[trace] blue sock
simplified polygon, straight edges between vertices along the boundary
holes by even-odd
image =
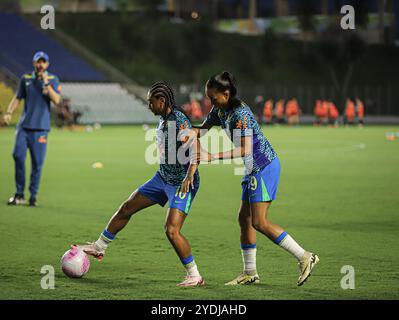
[[[283,231],[274,241],[275,244],[279,245],[282,241],[288,234],[287,232]]]

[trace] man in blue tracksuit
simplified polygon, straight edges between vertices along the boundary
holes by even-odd
[[[29,206],[36,206],[36,196],[39,188],[40,178],[46,152],[48,133],[50,130],[50,103],[60,104],[61,100],[60,89],[61,89],[58,77],[47,72],[49,65],[49,58],[47,54],[43,52],[37,52],[33,58],[34,71],[21,77],[18,90],[15,96],[12,100],[3,119],[5,125],[10,123],[12,114],[18,106],[21,100],[25,100],[24,108],[17,126],[16,139],[13,154],[15,164],[16,194],[8,200],[8,205],[20,205],[26,203],[24,196],[25,182],[25,161],[28,148],[31,156],[32,169],[29,189],[30,193]]]

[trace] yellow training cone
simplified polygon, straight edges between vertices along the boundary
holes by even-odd
[[[99,162],[96,162],[92,164],[92,167],[95,169],[100,169],[104,167],[103,163]]]

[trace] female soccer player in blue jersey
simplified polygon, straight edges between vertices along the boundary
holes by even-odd
[[[243,157],[246,173],[242,181],[242,191],[241,206],[239,210],[238,219],[241,231],[240,238],[244,268],[242,273],[235,279],[225,284],[232,285],[256,283],[260,282],[256,267],[256,230],[263,234],[296,257],[299,262],[300,274],[297,284],[302,285],[309,276],[312,269],[319,261],[318,256],[313,253],[306,251],[289,235],[279,225],[275,224],[268,219],[268,212],[272,202],[276,197],[280,173],[280,162],[275,151],[263,134],[250,109],[245,103],[237,98],[237,90],[234,77],[226,71],[220,74],[212,76],[206,83],[206,95],[211,101],[213,107],[206,119],[200,127],[193,129],[190,135],[190,142],[204,134],[205,129],[209,129],[213,126],[222,126],[236,147],[229,151],[212,154],[202,151],[201,158],[210,161],[218,159],[229,159],[239,157]]]
[[[157,82],[150,89],[147,97],[150,110],[156,115],[161,117],[157,129],[157,144],[160,151],[161,159],[160,168],[153,178],[137,189],[131,195],[119,208],[113,216],[97,241],[83,246],[83,250],[88,254],[100,259],[102,258],[108,246],[114,239],[117,233],[127,225],[132,215],[147,207],[157,204],[163,206],[169,201],[165,226],[165,230],[167,237],[177,253],[186,270],[187,274],[183,282],[177,285],[182,286],[198,286],[206,284],[198,270],[190,249],[189,242],[180,232],[193,200],[199,188],[199,180],[197,156],[192,159],[182,159],[178,154],[179,149],[182,145],[181,138],[184,130],[192,127],[189,118],[175,106],[175,100],[173,91],[165,82]],[[174,143],[175,149],[170,151]]]

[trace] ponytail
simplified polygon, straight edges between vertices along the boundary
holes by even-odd
[[[237,93],[236,83],[236,79],[234,77],[230,72],[226,71],[225,71],[220,75],[221,77],[221,78],[229,83],[229,88],[230,94],[232,98],[236,98],[235,97]]]
[[[206,84],[206,87],[211,89],[215,89],[220,92],[225,92],[227,89],[230,93],[229,104],[233,108],[241,104],[241,102],[237,97],[236,99],[237,91],[237,83],[235,77],[228,71],[223,71],[222,73],[215,75],[211,76],[208,80]]]

